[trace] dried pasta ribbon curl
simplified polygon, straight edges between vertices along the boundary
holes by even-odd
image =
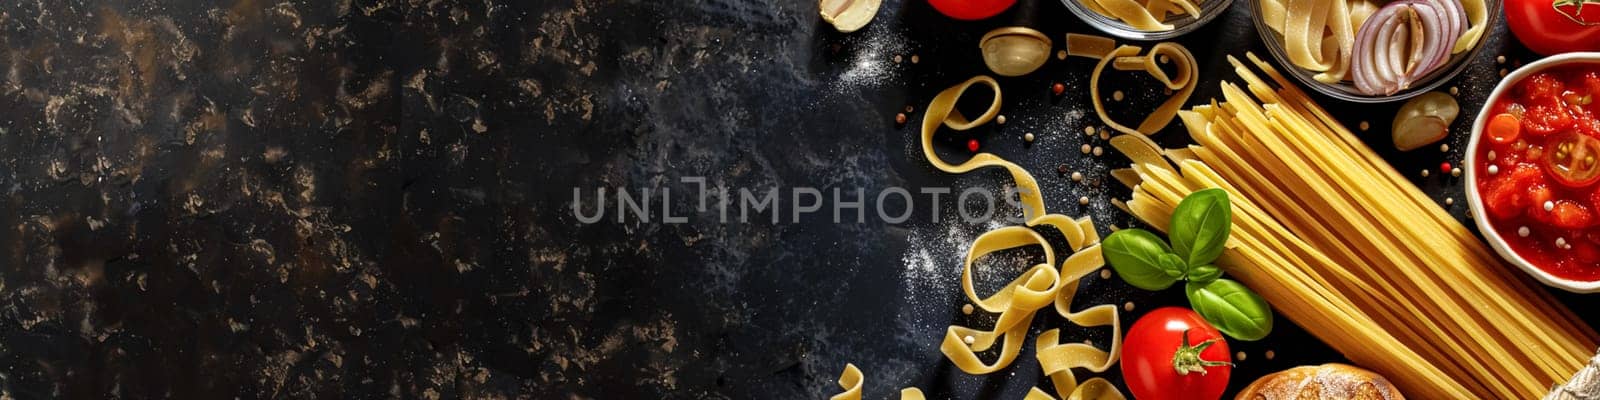
[[[987,374],[1006,367],[1016,358],[1034,315],[1040,310],[1053,305],[1057,312],[1073,323],[1085,327],[1107,326],[1113,329],[1111,351],[1105,351],[1086,344],[1058,344],[1059,330],[1052,330],[1040,336],[1038,358],[1054,383],[1058,394],[1073,399],[1121,399],[1121,394],[1102,379],[1092,379],[1079,386],[1070,369],[1078,367],[1102,373],[1116,363],[1121,347],[1120,325],[1116,308],[1107,304],[1075,313],[1070,311],[1078,280],[1102,267],[1105,263],[1098,244],[1099,238],[1089,218],[1075,220],[1063,215],[1046,213],[1037,181],[1021,167],[990,153],[980,153],[959,164],[947,163],[933,151],[932,138],[942,125],[957,130],[971,129],[989,121],[998,113],[1002,97],[997,82],[988,76],[978,76],[938,93],[925,110],[920,140],[925,157],[940,171],[960,174],[987,167],[1005,168],[1015,181],[1027,221],[1025,226],[1002,227],[979,236],[969,250],[964,262],[962,281],[964,295],[983,311],[1001,314],[994,326],[987,330],[954,325],[948,328],[940,349],[959,369],[971,374]],[[986,297],[980,296],[973,286],[974,262],[990,253],[1027,246],[1040,246],[1044,252],[1044,262],[1033,266],[999,290]],[[969,119],[954,108],[955,104],[968,89],[977,85],[987,86],[994,94],[990,107],[975,119]],[[1055,250],[1035,228],[1047,225],[1055,228],[1075,252],[1057,267]],[[987,350],[999,343],[999,356],[991,363],[986,363],[975,354]],[[1181,74],[1180,80],[1193,78]]]
[[[1091,101],[1097,114],[1106,125],[1122,133],[1149,135],[1155,133],[1170,123],[1176,116],[1179,110],[1190,97],[1197,87],[1198,67],[1194,56],[1182,45],[1169,42],[1164,42],[1153,45],[1148,53],[1140,56],[1141,46],[1123,45],[1103,54],[1081,51],[1071,54],[1100,59],[1091,76],[1090,87]],[[1106,112],[1100,89],[1100,78],[1108,65],[1118,70],[1126,71],[1143,70],[1175,93],[1159,106],[1140,123],[1137,129],[1127,127],[1111,119]],[[1069,49],[1075,43],[1104,47],[1104,40],[1083,35],[1068,34]],[[1172,61],[1177,69],[1177,77],[1171,77],[1160,65],[1162,57]]]
[[[1168,31],[1175,29],[1173,25],[1164,23],[1142,5],[1133,0],[1090,0],[1086,2],[1095,4],[1089,8],[1099,13],[1122,21],[1138,30],[1151,31]]]
[[[847,364],[843,372],[837,382],[845,391],[830,397],[830,400],[861,400],[862,396],[862,389],[864,385],[864,375],[854,364]],[[905,388],[901,390],[901,400],[926,400],[923,394],[918,388]]]
[[[1327,71],[1333,67],[1333,62],[1322,57],[1322,41],[1333,1],[1323,0],[1286,0],[1288,13],[1285,23],[1285,51],[1291,63],[1311,71]]]
[[[1111,351],[1106,351],[1081,343],[1059,344],[1059,328],[1048,331],[1038,337],[1036,355],[1059,395],[1072,400],[1124,400],[1122,394],[1105,379],[1093,378],[1079,384],[1070,369],[1083,368],[1103,373],[1116,363],[1121,347],[1120,323],[1116,306],[1100,305],[1075,313],[1070,311],[1078,280],[1104,266],[1097,233],[1090,218],[1076,219],[1046,212],[1036,180],[1021,167],[990,153],[979,153],[963,163],[952,164],[938,157],[932,149],[932,136],[942,126],[957,130],[966,130],[987,123],[999,113],[1001,95],[998,83],[988,76],[978,76],[940,92],[926,109],[921,132],[921,145],[925,156],[938,170],[958,174],[988,167],[998,167],[1008,171],[1015,182],[1027,222],[1025,226],[1002,227],[979,236],[969,250],[964,263],[962,281],[964,294],[983,311],[1001,314],[994,326],[988,330],[957,326],[949,327],[940,349],[959,369],[971,374],[987,374],[1006,367],[1019,355],[1022,341],[1035,314],[1049,305],[1070,322],[1085,327],[1107,326],[1112,328]],[[973,286],[973,263],[987,254],[1027,246],[1039,246],[1044,250],[1045,262],[1035,265],[1001,289],[986,297],[980,297]],[[989,108],[977,117],[970,119],[955,109],[956,102],[970,87],[987,86],[995,94]],[[848,364],[838,382],[844,391],[830,400],[860,400],[865,376],[852,364]],[[1035,228],[1049,225],[1056,229],[1075,252],[1057,268],[1055,250]],[[993,363],[984,363],[975,353],[990,349],[997,343],[1001,345],[1000,354]],[[901,393],[901,400],[924,400],[920,390],[906,387]],[[1038,400],[1056,399],[1035,387],[1027,398]],[[1188,75],[1180,75],[1180,80],[1193,79]]]
[[[1137,30],[1152,32],[1171,31],[1175,26],[1163,22],[1169,14],[1186,14],[1191,18],[1198,19],[1201,14],[1197,1],[1189,0],[1075,0],[1097,14],[1120,21]]]

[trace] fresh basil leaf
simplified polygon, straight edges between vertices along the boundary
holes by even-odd
[[[1170,276],[1162,266],[1160,259],[1163,254],[1171,254],[1170,249],[1165,242],[1153,233],[1140,229],[1124,229],[1113,233],[1105,239],[1102,245],[1102,253],[1106,260],[1122,279],[1131,285],[1142,289],[1155,291],[1169,287],[1177,281],[1176,277]]]
[[[1191,308],[1222,332],[1238,340],[1251,341],[1262,339],[1270,333],[1273,323],[1272,312],[1266,301],[1243,285],[1235,281],[1227,279],[1218,279],[1208,284],[1201,284],[1192,281],[1186,285],[1186,292]]]
[[[1226,190],[1212,188],[1192,193],[1182,200],[1173,213],[1169,233],[1173,251],[1185,260],[1188,266],[1198,266],[1208,264],[1218,258],[1223,250],[1231,229],[1231,207]]]
[[[1208,264],[1194,267],[1188,269],[1187,278],[1192,284],[1205,285],[1210,283],[1220,278],[1222,274],[1222,270],[1213,264]]]
[[[1175,254],[1169,252],[1163,253],[1158,257],[1158,266],[1169,276],[1175,279],[1181,279],[1186,273],[1187,267],[1182,258]]]

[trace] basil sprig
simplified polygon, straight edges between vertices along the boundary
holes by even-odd
[[[1169,227],[1170,246],[1153,233],[1140,229],[1125,229],[1115,232],[1105,239],[1102,248],[1106,260],[1123,280],[1136,287],[1147,290],[1165,290],[1180,281],[1186,281],[1185,292],[1192,308],[1220,331],[1238,340],[1252,341],[1264,338],[1272,329],[1272,312],[1265,300],[1239,282],[1221,278],[1222,270],[1213,263],[1222,253],[1231,230],[1231,205],[1226,191],[1219,189],[1208,189],[1195,192],[1183,199],[1174,211]]]

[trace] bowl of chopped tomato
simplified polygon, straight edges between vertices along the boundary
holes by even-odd
[[[1482,235],[1500,255],[1547,285],[1581,293],[1600,292],[1600,52],[1564,53],[1531,63],[1506,76],[1496,87],[1475,121],[1465,162],[1468,167],[1466,184],[1471,212]]]

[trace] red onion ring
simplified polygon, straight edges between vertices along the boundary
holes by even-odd
[[[1369,95],[1390,95],[1405,89],[1445,65],[1449,60],[1454,44],[1465,31],[1466,15],[1458,0],[1405,0],[1386,4],[1364,22],[1356,34],[1351,67],[1351,77],[1359,91]],[[1412,26],[1407,17],[1414,18],[1423,31],[1421,48],[1408,48]],[[1416,66],[1407,72],[1407,64]]]

